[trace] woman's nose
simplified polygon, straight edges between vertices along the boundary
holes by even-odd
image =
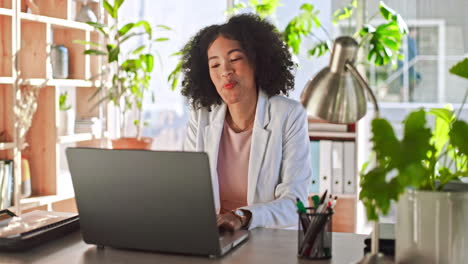
[[[223,68],[223,70],[221,74],[222,77],[230,77],[233,73],[234,72],[232,67],[228,64],[229,65],[225,65]]]

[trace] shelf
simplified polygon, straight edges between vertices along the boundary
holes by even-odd
[[[20,202],[22,204],[20,205],[29,204],[35,204],[39,205],[46,204],[53,202],[60,201],[66,199],[74,198],[74,194],[67,194],[65,195],[56,195],[40,196],[24,198],[22,198]]]
[[[340,198],[347,199],[353,199],[357,198],[357,195],[355,194],[333,194],[332,192],[333,197],[337,196],[340,200]],[[319,195],[321,197],[322,194],[314,193],[308,193],[309,198],[310,197],[314,195]]]
[[[13,149],[15,146],[15,144],[11,142],[0,142],[0,150],[6,150]]]
[[[11,9],[4,8],[0,8],[0,15],[12,16],[13,12]]]
[[[21,13],[19,17],[23,20],[31,21],[40,22],[53,25],[57,27],[70,28],[74,29],[78,29],[90,31],[93,31],[94,29],[93,27],[87,24],[80,22],[63,19],[50,17],[26,13]]]
[[[95,139],[101,139],[101,137],[100,135],[96,136],[91,133],[80,133],[78,134],[62,136],[59,136],[57,142],[59,144],[65,144],[78,142],[87,141]],[[108,133],[104,133],[104,137],[106,137]]]
[[[0,84],[13,84],[13,78],[11,77],[0,77]]]
[[[100,86],[101,82],[99,81],[80,80],[78,79],[50,79],[50,80],[39,78],[31,78],[27,79],[22,79],[20,82],[21,85],[46,86],[66,86],[87,87],[96,87]]]
[[[327,138],[346,139],[353,139],[356,137],[356,133],[354,132],[327,132],[321,131],[319,132],[309,131],[309,137],[318,138]]]
[[[60,195],[38,196],[34,197],[22,198],[20,201],[21,207],[21,211],[24,213],[30,211],[37,210],[60,211],[70,211],[68,210],[63,210],[63,206],[68,204],[68,208],[72,207],[72,211],[76,210],[74,197],[74,193],[69,193],[71,194]],[[16,207],[11,207],[9,211],[14,211]]]

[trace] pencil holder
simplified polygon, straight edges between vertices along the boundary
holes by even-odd
[[[332,256],[332,219],[333,211],[328,211],[321,213],[316,213],[313,208],[306,208],[306,212],[298,212],[299,216],[298,231],[298,257],[310,259],[330,259]]]

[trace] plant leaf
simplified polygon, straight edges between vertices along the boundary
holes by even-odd
[[[137,26],[133,23],[127,23],[127,24],[122,27],[122,28],[118,30],[118,34],[121,38],[123,36],[130,30],[134,27]]]
[[[129,39],[133,38],[133,37],[142,35],[146,34],[145,32],[141,32],[135,33],[137,32],[134,32],[127,34],[125,37],[124,36],[120,42],[120,44],[121,44],[128,40]]]
[[[73,43],[84,45],[88,45],[96,47],[101,47],[101,45],[97,43],[88,41],[78,40],[74,40]]]
[[[238,3],[231,8],[230,8],[225,11],[225,15],[230,16],[235,14],[239,11],[247,7],[247,6],[244,2],[240,2]]]
[[[386,119],[377,118],[372,121],[372,132],[373,136],[371,139],[374,144],[373,149],[376,153],[378,161],[382,164],[388,163],[388,159],[391,159],[392,163],[399,159],[400,151],[400,143],[396,137],[393,129],[391,125]]]
[[[404,121],[404,137],[402,141],[402,152],[399,158],[399,169],[412,163],[419,162],[427,157],[427,152],[434,149],[430,142],[432,135],[430,128],[426,127],[426,121],[425,112],[422,108],[420,110],[412,112],[408,115]]]
[[[456,64],[450,68],[449,72],[460,77],[467,78],[468,80],[468,58],[466,58]]]
[[[313,48],[308,51],[309,55],[319,57],[323,55],[331,50],[331,43],[328,41],[323,41],[321,42],[316,44]]]
[[[181,75],[181,71],[183,63],[183,62],[181,59],[177,64],[173,71],[169,74],[168,78],[168,82],[172,83],[171,84],[171,89],[174,91],[178,84],[179,76]]]
[[[123,4],[124,0],[115,0],[114,3],[114,10],[117,12],[121,6]]]
[[[319,13],[314,11],[314,6],[310,4],[306,3],[301,6],[302,12],[291,20],[286,27],[282,35],[285,42],[292,50],[294,54],[298,54],[302,40],[302,38],[311,34],[314,27],[320,27],[320,21],[317,16]]]
[[[103,5],[103,6],[111,17],[115,19],[117,14],[118,13],[114,12],[114,7],[106,0],[104,0]]]
[[[147,21],[143,20],[140,21],[135,24],[135,27],[139,27],[142,26],[145,30],[145,32],[149,35],[149,39],[152,39],[152,30],[151,26]]]
[[[87,55],[107,55],[107,53],[100,50],[92,49],[88,49],[84,51],[84,54]]]
[[[145,70],[147,73],[151,73],[153,71],[154,63],[154,59],[153,55],[149,54],[144,54],[140,55],[140,60],[142,60],[146,66],[145,69]]]
[[[118,61],[118,57],[119,57],[120,50],[119,46],[117,46],[113,48],[109,51],[108,62],[110,63],[114,61]]]
[[[455,117],[455,116],[452,110],[440,108],[430,109],[429,114],[436,116],[434,129],[432,135],[431,143],[435,145],[436,152],[435,154],[437,158],[442,152],[445,146],[449,139],[449,133],[451,124]]]
[[[159,42],[165,41],[168,41],[170,39],[168,38],[157,38],[153,40]]]
[[[132,52],[133,55],[136,55],[142,52],[146,47],[146,45],[141,45]]]
[[[381,1],[379,4],[379,9],[381,14],[386,20],[390,21],[392,20],[394,15],[396,15],[396,12],[385,4],[385,3]]]
[[[166,30],[173,30],[168,26],[164,25],[160,24],[162,25],[156,25],[156,27]]]
[[[348,5],[335,11],[333,14],[333,15],[332,23],[337,25],[338,21],[350,18],[353,14],[355,9],[357,6],[357,2],[356,0],[352,0],[352,2]]]
[[[464,155],[468,156],[468,143],[467,139],[468,131],[468,124],[462,120],[458,120],[453,123],[452,128],[449,134],[450,138],[450,143],[459,150],[459,152],[463,153]]]

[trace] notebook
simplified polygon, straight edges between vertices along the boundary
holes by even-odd
[[[44,211],[32,211],[18,216],[8,210],[2,210],[0,213],[0,250],[5,251],[15,251],[28,249],[63,236],[68,233],[74,231],[79,228],[79,216],[75,213],[56,212]]]

